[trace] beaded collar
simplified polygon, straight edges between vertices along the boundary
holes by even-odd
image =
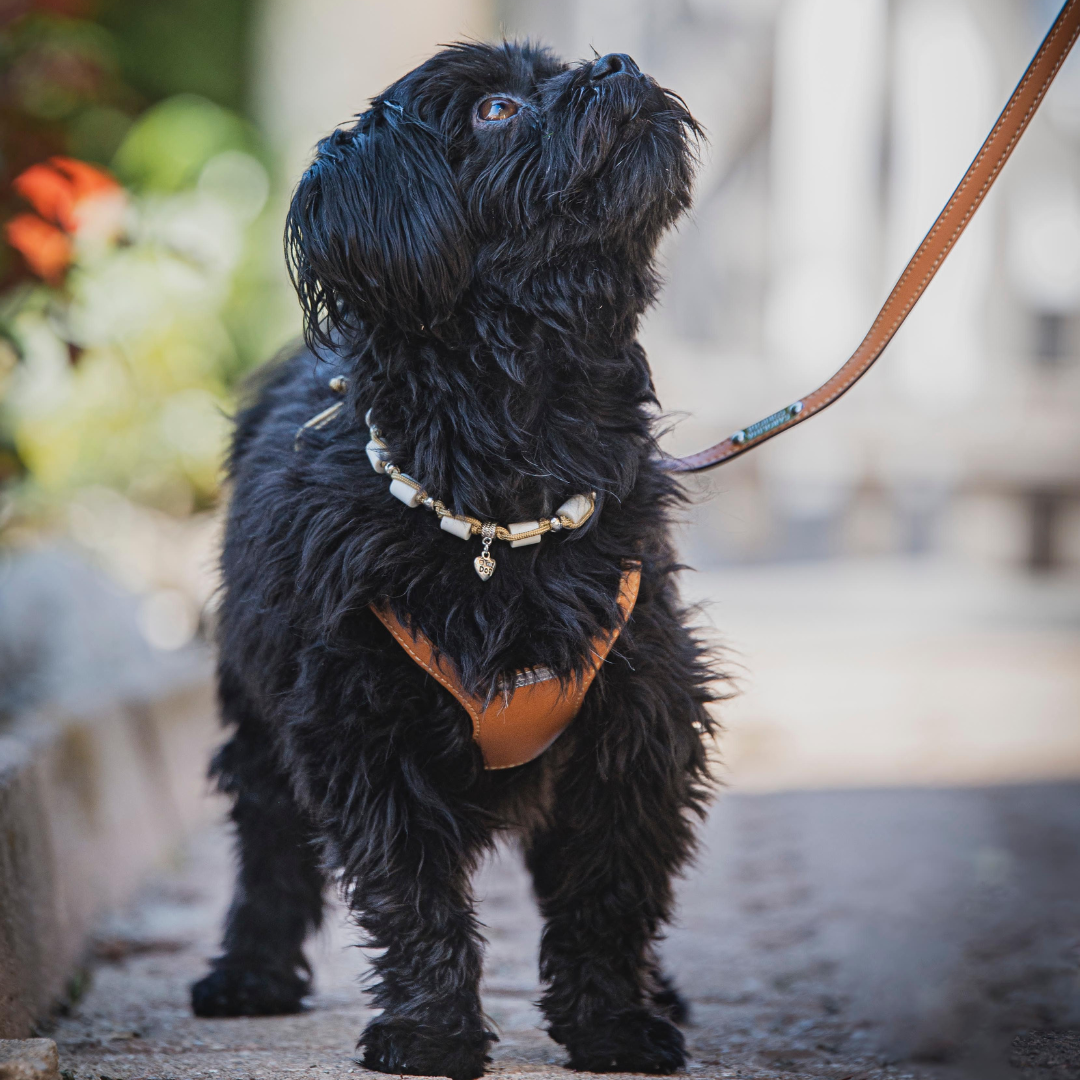
[[[402,471],[390,461],[388,448],[373,420],[369,409],[365,417],[370,437],[366,447],[368,459],[376,472],[390,477],[389,493],[410,508],[422,506],[438,515],[441,529],[463,540],[479,534],[483,543],[481,554],[474,559],[474,567],[482,580],[488,581],[496,569],[496,561],[489,552],[494,540],[509,542],[513,548],[539,543],[545,533],[577,529],[587,522],[595,511],[595,493],[574,495],[560,506],[552,517],[513,523],[505,526],[464,515],[454,515],[442,502],[425,491],[418,481]],[[337,402],[310,419],[298,429],[293,448],[298,450],[305,430],[322,430],[343,410],[344,402]],[[341,375],[330,380],[330,388],[341,395],[347,388],[347,382]]]

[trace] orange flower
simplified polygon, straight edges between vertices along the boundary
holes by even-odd
[[[82,161],[64,157],[52,157],[48,162],[32,166],[17,177],[12,184],[15,191],[28,201],[41,216],[69,232],[75,232],[79,225],[79,206],[88,200],[107,195],[117,195],[123,190],[108,174]]]
[[[8,221],[5,230],[9,244],[21,253],[32,271],[50,284],[59,284],[72,256],[72,241],[66,233],[31,213],[23,213]]]
[[[51,284],[58,285],[72,260],[74,248],[71,235],[85,228],[86,235],[109,239],[119,231],[124,209],[124,190],[108,174],[82,161],[64,157],[52,157],[48,162],[31,166],[12,181],[12,188],[30,203],[41,217],[28,213],[20,214],[6,224],[6,233],[9,244],[21,253],[33,272]]]

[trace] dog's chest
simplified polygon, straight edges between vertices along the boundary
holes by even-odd
[[[549,667],[536,665],[504,673],[494,693],[484,696],[469,692],[453,659],[439,654],[426,634],[396,616],[386,604],[372,604],[372,610],[412,661],[450,692],[471,717],[473,738],[481,750],[486,769],[506,769],[525,764],[542,754],[563,732],[576,717],[595,677],[635,607],[640,583],[640,565],[629,564],[623,568],[618,597],[620,623],[610,631],[596,635],[590,640],[583,670],[561,681]]]

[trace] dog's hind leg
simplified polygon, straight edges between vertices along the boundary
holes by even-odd
[[[233,736],[219,751],[211,768],[221,790],[233,798],[231,816],[236,828],[238,864],[234,897],[226,919],[222,955],[213,961],[211,972],[192,987],[192,1008],[198,1016],[276,1015],[300,1011],[302,998],[310,992],[310,971],[302,948],[305,937],[321,923],[324,881],[310,827],[296,801],[271,749],[270,734],[227,679],[222,677],[221,697],[225,716],[237,725]]]

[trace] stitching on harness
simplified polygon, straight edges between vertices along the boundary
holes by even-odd
[[[450,682],[435,663],[426,661],[414,651],[411,640],[402,633],[393,625],[389,623],[376,611],[377,616],[399,644],[416,663],[433,677],[465,708],[472,718],[474,735],[479,738],[480,717],[473,704],[459,696]]]

